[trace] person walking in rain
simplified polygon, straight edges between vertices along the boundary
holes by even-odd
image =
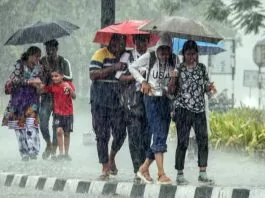
[[[64,75],[63,71],[58,68],[51,73],[53,83],[47,86],[41,85],[41,92],[51,93],[53,98],[53,127],[55,128],[57,136],[57,141],[59,149],[59,154],[57,157],[58,160],[65,160],[70,161],[73,159],[69,156],[70,134],[73,131],[73,104],[72,100],[76,98],[75,88],[73,83],[70,81],[64,81]]]
[[[176,123],[177,135],[178,140],[175,158],[175,169],[178,171],[176,180],[178,184],[187,184],[188,182],[184,177],[184,164],[186,152],[189,142],[189,135],[192,126],[195,133],[198,146],[198,159],[199,173],[198,182],[211,183],[214,181],[209,179],[206,173],[206,170],[208,158],[208,140],[207,125],[205,109],[205,93],[210,94],[217,92],[216,91],[214,84],[210,82],[205,65],[198,62],[198,48],[196,42],[192,40],[189,40],[184,43],[182,54],[183,54],[183,61],[178,68],[178,74],[176,98],[175,115],[174,119]]]
[[[128,134],[129,148],[134,170],[135,176],[135,182],[139,181],[139,177],[136,174],[140,167],[140,166],[144,161],[146,156],[144,155],[149,147],[148,142],[148,136],[145,108],[143,98],[143,94],[140,90],[140,85],[137,81],[136,83],[134,78],[127,69],[124,71],[118,71],[115,76],[115,77],[121,81],[121,85],[122,89],[120,93],[122,106],[124,107],[125,111],[125,118],[124,122],[126,123]],[[150,35],[140,34],[134,36],[133,39],[135,45],[135,49],[123,53],[120,59],[120,61],[128,65],[132,64],[135,61],[142,55],[147,52]],[[143,71],[144,73],[147,71]]]
[[[42,77],[43,69],[39,62],[41,54],[41,50],[35,46],[30,46],[26,52],[22,54],[21,59],[17,61],[7,83],[9,83],[5,85],[10,88],[10,99],[9,104],[4,115],[2,126],[7,126],[11,129],[14,129],[18,140],[19,150],[21,156],[23,161],[27,161],[30,159],[36,159],[40,149],[39,126],[38,116],[39,106],[39,100],[40,96],[36,88],[41,84],[40,78]]]
[[[175,66],[178,61],[177,57],[172,52],[172,40],[169,34],[165,33],[161,35],[160,39],[157,43],[155,52],[146,53],[130,65],[129,69],[131,73],[138,82],[141,83],[141,91],[145,94],[144,99],[148,124],[150,133],[153,137],[151,147],[148,149],[145,162],[140,167],[137,174],[145,183],[152,183],[153,181],[149,173],[149,168],[155,158],[158,170],[158,177],[157,182],[161,184],[168,184],[172,183],[171,179],[166,174],[164,170],[164,164],[163,166],[164,157],[163,153],[167,151],[167,146],[166,142],[168,134],[170,122],[170,114],[171,110],[170,105],[171,101],[167,96],[169,89],[173,89],[169,85],[170,77],[174,71]],[[145,68],[147,72],[145,79],[139,71],[140,68]],[[149,142],[151,142],[151,135],[149,138]]]
[[[44,84],[47,85],[51,85],[52,83],[51,73],[56,70],[58,69],[64,72],[64,80],[68,81],[72,81],[72,77],[71,66],[68,60],[58,54],[58,48],[59,44],[57,40],[53,39],[44,43],[46,50],[47,55],[43,57],[42,57],[40,61],[44,68]],[[46,143],[46,147],[44,153],[43,151],[42,158],[47,160],[52,153],[52,159],[56,159],[56,155],[55,157],[57,145],[56,135],[56,131],[53,126],[53,133],[52,142],[51,139],[49,129],[49,122],[50,118],[53,108],[53,102],[52,95],[49,93],[43,93],[42,95],[41,93],[40,116],[40,129],[43,137]]]
[[[102,173],[98,179],[104,180],[108,179],[110,174],[117,175],[118,170],[115,163],[115,156],[122,146],[126,137],[126,123],[123,121],[124,117],[124,111],[120,104],[118,92],[119,90],[120,83],[115,77],[116,72],[125,68],[125,64],[122,64],[119,60],[121,55],[124,51],[125,39],[122,35],[117,34],[113,34],[108,46],[100,49],[95,52],[91,59],[89,69],[92,82],[90,92],[92,123],[94,131],[96,135],[97,147],[99,161],[102,165]],[[111,133],[113,137],[110,154],[108,151],[108,145],[110,138]]]

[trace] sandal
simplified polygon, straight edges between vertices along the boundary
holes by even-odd
[[[153,180],[151,176],[150,175],[149,171],[140,171],[140,169],[137,173],[137,175],[141,180],[142,181],[145,183],[150,184],[154,183],[153,182]]]
[[[159,176],[158,175],[157,184],[172,184],[172,180],[167,176],[165,174],[163,174]]]

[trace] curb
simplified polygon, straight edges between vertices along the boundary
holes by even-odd
[[[51,177],[37,176],[31,176],[23,174],[10,173],[4,172],[0,172],[0,186],[10,187],[14,186],[27,189],[45,191],[59,191],[75,193],[83,193],[91,195],[118,195],[127,197],[138,198],[143,198],[147,197],[152,198],[218,198],[265,198],[265,188],[240,188],[200,186],[183,186],[169,185],[147,184],[137,184],[126,182],[119,182],[91,181],[87,181],[75,179],[67,179]]]

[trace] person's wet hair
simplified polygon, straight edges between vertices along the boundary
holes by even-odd
[[[119,55],[123,53],[125,51],[126,47],[126,36],[119,34],[113,34],[110,41],[108,46],[107,46],[110,51],[112,51],[112,49],[111,45],[112,41],[119,41],[120,43],[121,48],[120,49]]]
[[[150,38],[150,35],[148,34],[136,34],[138,35],[134,35],[133,38],[133,40],[134,44],[136,40],[137,41],[143,42],[147,40],[148,42]]]
[[[64,75],[64,73],[62,69],[58,68],[57,68],[51,72],[55,72],[61,75]]]
[[[120,41],[126,38],[124,37],[126,36],[124,36],[120,34],[113,34],[111,37],[110,43],[112,41]]]
[[[184,53],[189,50],[193,50],[198,53],[198,48],[197,43],[193,40],[188,40],[184,43],[182,51],[182,55],[184,56]]]
[[[51,39],[53,40],[50,40],[44,43],[45,46],[48,47],[46,46],[51,47],[56,47],[57,48],[59,44],[57,40],[55,39]]]
[[[26,52],[24,52],[21,56],[21,60],[23,61],[27,61],[29,57],[30,56],[38,54],[41,54],[41,49],[36,46],[32,46],[28,48]]]

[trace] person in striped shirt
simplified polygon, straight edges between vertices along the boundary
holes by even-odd
[[[90,78],[92,81],[90,92],[90,98],[93,128],[96,135],[97,147],[99,161],[102,165],[102,173],[99,178],[101,180],[105,180],[109,178],[109,174],[117,175],[118,170],[115,163],[115,156],[123,144],[126,137],[126,126],[124,121],[123,123],[124,112],[119,100],[119,89],[120,83],[115,77],[116,72],[125,68],[125,64],[123,64],[119,61],[120,57],[124,50],[125,42],[125,37],[117,34],[113,34],[108,46],[97,50],[92,57],[89,67],[90,74]],[[108,145],[111,133],[113,138],[110,153],[109,155]]]

